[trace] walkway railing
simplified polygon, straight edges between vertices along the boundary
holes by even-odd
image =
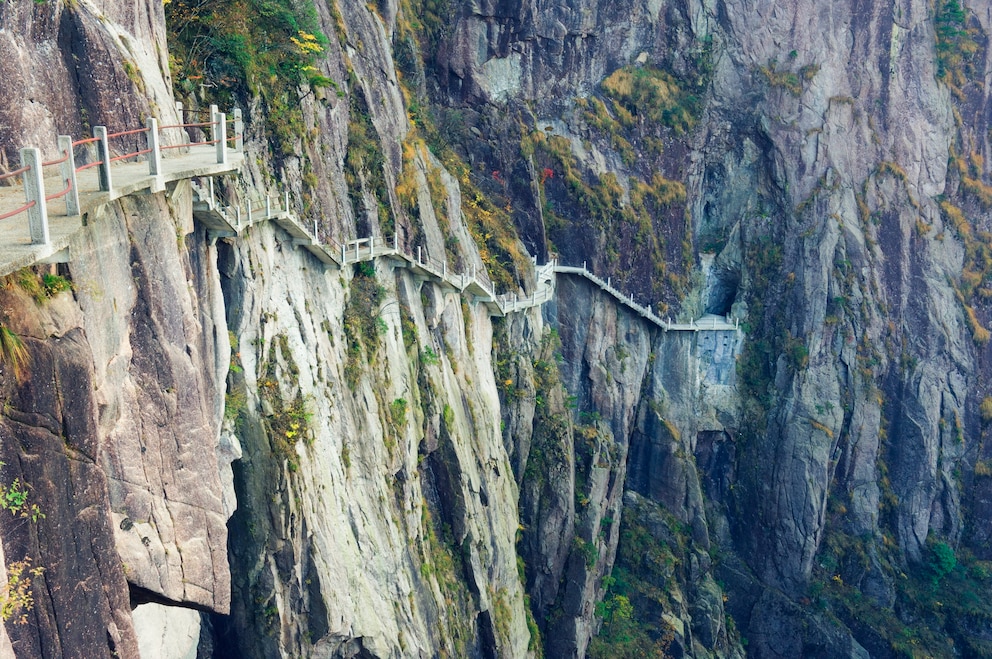
[[[609,276],[605,281],[589,271],[584,262],[581,267],[563,266],[555,259],[535,268],[535,289],[529,296],[516,293],[496,294],[492,282],[484,271],[474,266],[469,271],[457,272],[449,269],[446,261],[431,257],[423,246],[407,249],[400,246],[397,233],[391,241],[373,236],[339,243],[331,239],[325,243],[318,240],[316,223],[312,232],[292,212],[288,191],[276,197],[265,195],[264,202],[244,200],[241,207],[220,206],[215,201],[212,178],[205,189],[194,183],[193,189],[204,212],[211,211],[213,216],[205,215],[201,218],[226,235],[238,235],[250,225],[263,221],[276,221],[294,236],[294,242],[308,249],[326,263],[332,263],[339,267],[387,257],[401,261],[404,266],[445,284],[462,293],[472,294],[476,301],[485,303],[494,315],[502,316],[544,304],[554,298],[557,274],[568,274],[582,276],[616,299],[621,304],[666,331],[735,331],[739,329],[739,321],[716,316],[680,323],[660,318],[648,307],[636,302],[633,294],[626,295],[612,286]],[[274,205],[273,198],[282,203],[281,208]]]
[[[218,112],[216,106],[211,106],[210,121],[159,126],[156,118],[149,118],[145,127],[111,133],[103,126],[94,127],[92,137],[76,140],[66,135],[57,136],[57,146],[60,158],[42,163],[40,149],[33,147],[20,148],[21,167],[0,177],[0,182],[14,180],[19,176],[24,193],[25,203],[11,210],[0,212],[0,221],[26,213],[31,245],[47,245],[50,239],[48,201],[65,198],[65,216],[75,216],[80,214],[78,174],[92,168],[98,168],[97,191],[106,192],[114,199],[113,164],[145,157],[148,163],[148,176],[159,177],[163,174],[162,161],[163,150],[184,149],[187,154],[191,146],[214,145],[217,164],[227,164],[229,150],[241,151],[243,147],[243,123],[240,110],[235,109],[232,119],[233,135],[229,138],[227,134],[228,120],[225,113]],[[162,145],[161,137],[164,130],[191,128],[210,129],[211,139],[197,142],[182,139],[181,143]],[[144,136],[144,147],[115,155],[110,141],[124,138],[139,138]],[[59,166],[60,190],[47,195],[44,168]],[[85,164],[76,165],[76,151],[83,147]]]
[[[705,330],[726,331],[739,331],[739,320],[726,317],[710,316],[684,323],[674,322],[670,319],[663,319],[656,315],[651,309],[636,302],[633,294],[626,295],[612,286],[610,276],[604,281],[587,269],[585,261],[581,267],[567,266],[562,266],[554,262],[554,269],[555,273],[579,275],[596,284],[599,288],[613,297],[619,302],[637,313],[644,318],[666,331],[701,331]]]
[[[528,297],[516,293],[498,294],[485,270],[474,265],[463,273],[449,270],[446,260],[432,258],[424,247],[401,248],[396,234],[391,242],[371,237],[339,243],[331,238],[321,242],[315,221],[311,231],[292,211],[288,191],[277,197],[248,198],[234,208],[217,203],[212,176],[238,167],[227,167],[229,151],[243,152],[244,126],[241,110],[234,109],[231,119],[211,105],[207,120],[161,126],[155,118],[148,119],[145,127],[110,133],[102,125],[94,128],[92,137],[73,141],[70,136],[60,135],[57,139],[59,158],[42,162],[39,148],[21,148],[21,167],[0,177],[0,184],[21,177],[25,203],[8,211],[0,210],[0,221],[27,213],[31,245],[50,246],[48,202],[64,198],[66,217],[81,215],[79,173],[98,167],[95,190],[107,194],[109,199],[149,187],[155,192],[164,189],[165,180],[191,179],[194,196],[194,214],[217,236],[237,236],[254,223],[273,220],[291,235],[294,243],[307,249],[326,264],[339,267],[382,257],[395,258],[414,271],[433,278],[487,305],[493,315],[503,315],[542,305],[553,298],[558,273],[585,277],[626,307],[666,331],[739,330],[739,321],[715,316],[680,324],[659,317],[650,309],[614,288],[609,277],[604,281],[585,267],[561,266],[556,259],[535,268],[535,289]],[[148,173],[141,182],[124,185],[119,194],[115,194],[113,165],[142,158],[148,162]],[[206,165],[199,156],[166,173],[162,159],[165,150],[182,149],[186,156],[205,146],[217,165]],[[4,273],[47,258],[60,249],[66,252],[67,240],[63,234],[62,243],[45,253],[22,255],[0,263]],[[44,168],[59,166],[59,191],[47,195]],[[111,141],[127,138],[139,143],[135,149],[114,156]],[[179,138],[162,145],[164,131],[176,131]],[[80,148],[85,164],[76,165],[76,150]],[[206,188],[194,182],[193,178],[207,176]],[[180,118],[184,118],[183,105],[176,103]],[[190,114],[208,114],[200,111],[186,111]]]

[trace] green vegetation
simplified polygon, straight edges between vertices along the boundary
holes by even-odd
[[[520,153],[534,163],[549,242],[564,251],[578,239],[596,245],[615,284],[626,288],[625,278],[637,278],[637,287],[650,296],[649,304],[659,303],[660,314],[685,297],[695,256],[685,208],[686,190],[682,177],[686,165],[683,152],[677,147],[697,125],[712,76],[711,42],[703,41],[675,56],[683,60],[677,65],[630,64],[614,71],[602,81],[597,94],[575,99],[576,123],[583,128],[582,143],[554,134],[550,128],[522,129]],[[617,154],[628,172],[620,176],[613,172],[601,173],[585,165],[588,158],[575,156],[593,149]]]
[[[422,535],[420,575],[426,581],[432,579],[436,581],[447,605],[455,610],[469,610],[470,595],[460,575],[464,574],[464,559],[467,547],[458,547],[452,538],[451,529],[445,524],[439,524],[433,518],[427,504],[423,501],[421,528]],[[442,646],[438,648],[440,656],[454,658],[468,656],[467,648],[471,632],[460,623],[460,616],[448,615],[441,619],[448,633],[439,635]],[[447,645],[447,639],[451,640],[453,647]]]
[[[428,346],[421,351],[420,360],[421,364],[428,366],[437,366],[440,362],[439,357],[432,347]]]
[[[403,168],[397,184],[397,195],[411,223],[407,239],[415,243],[419,238],[422,212],[414,170],[417,159],[426,165],[425,173],[433,214],[446,237],[445,252],[455,266],[459,263],[458,239],[450,234],[450,225],[457,211],[447,208],[447,194],[439,169],[432,165],[428,150],[458,182],[462,198],[461,213],[481,256],[489,278],[497,289],[515,289],[530,271],[530,261],[521,247],[511,215],[511,200],[497,171],[491,175],[503,185],[494,186],[485,178],[491,173],[475,171],[458,150],[469,134],[460,110],[445,109],[431,103],[421,82],[425,74],[423,62],[430,64],[450,23],[452,9],[449,0],[402,0],[392,44],[411,129],[403,143]]]
[[[335,86],[334,82],[320,74],[315,64],[329,41],[319,30],[316,12],[311,1],[299,3],[292,0],[169,0],[164,6],[169,31],[170,65],[179,97],[194,93],[201,84],[210,88],[215,101],[228,104],[236,94],[258,95],[264,102],[274,146],[281,155],[292,155],[296,143],[305,132],[299,101],[299,88],[308,85],[312,87]]]
[[[862,592],[859,581],[871,567],[866,539],[847,536],[829,529],[819,555],[807,599],[808,605],[836,616],[847,624],[857,623],[859,628],[870,627],[897,657],[930,657],[989,656],[992,646],[981,631],[992,621],[992,601],[987,597],[992,584],[992,563],[977,560],[965,551],[956,553],[946,542],[932,538],[928,539],[922,564],[901,569],[897,558],[888,558],[886,549],[895,547],[891,536],[884,536],[880,558],[882,568],[895,585],[897,606],[895,610],[887,608]]]
[[[247,404],[247,391],[243,379],[238,377],[243,371],[241,363],[239,340],[233,331],[228,331],[231,354],[227,390],[225,397],[224,419],[232,422],[237,421]]]
[[[405,398],[396,398],[389,406],[389,432],[395,438],[401,437],[406,427],[408,403]]]
[[[992,421],[992,396],[984,398],[981,403],[979,409],[980,416],[983,424],[987,424]]]
[[[9,484],[0,483],[0,508],[6,510],[16,517],[29,519],[34,523],[45,517],[37,504],[29,503],[29,487],[18,478],[16,478]],[[0,462],[0,469],[6,463]]]
[[[32,567],[32,561],[29,556],[22,560],[13,562],[7,566],[7,582],[0,590],[0,619],[6,622],[22,625],[28,622],[27,613],[33,608],[34,600],[31,589],[32,577],[39,577],[45,570],[41,567]]]
[[[306,410],[306,402],[298,389],[291,400],[285,400],[282,395],[276,373],[277,358],[276,349],[289,370],[283,375],[295,378],[299,372],[288,346],[288,341],[284,335],[278,335],[270,346],[268,357],[260,369],[258,384],[260,396],[270,404],[273,413],[263,419],[273,453],[286,461],[289,469],[295,472],[298,467],[297,455],[295,447],[297,442],[302,440],[309,444],[313,439],[309,424],[313,415]]]
[[[588,651],[589,659],[666,657],[668,648],[674,637],[673,631],[661,615],[665,612],[678,612],[676,600],[682,568],[682,556],[688,541],[680,524],[673,518],[667,518],[666,538],[655,537],[647,528],[641,509],[625,509],[621,522],[621,527],[617,558],[611,576],[606,578],[607,591],[602,601],[596,605],[596,615],[604,621],[599,633],[591,642]]]
[[[641,117],[650,122],[672,128],[678,133],[685,133],[692,129],[702,110],[701,85],[688,85],[675,79],[670,73],[650,66],[638,66],[628,65],[614,72],[602,82],[603,92],[615,102],[614,107],[621,116],[626,116],[620,109],[626,110],[632,122]]]
[[[976,27],[969,27],[967,11],[958,0],[936,0],[934,21],[935,25],[937,62],[937,77],[948,85],[957,96],[961,98],[961,89],[970,81],[980,80],[977,76],[981,72],[976,68],[982,64],[975,56],[980,50],[978,39],[981,31]]]
[[[356,265],[350,288],[350,294],[344,313],[344,331],[348,344],[347,361],[345,367],[345,376],[348,386],[354,391],[362,371],[363,357],[373,364],[378,351],[381,335],[385,328],[379,313],[379,307],[386,290],[378,283],[372,262],[364,262]]]
[[[7,582],[0,589],[0,619],[5,622],[12,622],[16,624],[27,624],[27,614],[33,607],[34,601],[31,589],[32,577],[39,577],[45,570],[41,567],[32,567],[32,558],[27,556],[21,560],[13,562],[7,566]],[[45,517],[38,505],[30,502],[28,486],[16,477],[10,484],[0,483],[0,507],[18,518],[27,519],[34,523]],[[4,467],[6,463],[0,462],[0,468]]]
[[[47,272],[40,275],[30,266],[4,278],[6,287],[12,283],[18,286],[34,299],[36,303],[42,304],[62,292],[72,290],[72,283],[65,277]]]
[[[542,178],[540,187],[549,236],[553,241],[560,242],[574,239],[575,225],[566,216],[582,217],[582,223],[604,238],[606,260],[612,264],[628,267],[632,249],[642,256],[647,255],[652,267],[654,294],[660,298],[668,285],[674,288],[677,298],[685,295],[689,278],[677,270],[670,274],[665,239],[666,232],[656,227],[656,218],[681,217],[686,195],[684,184],[666,178],[658,172],[651,173],[648,183],[634,176],[628,180],[626,188],[612,171],[588,181],[581,170],[568,139],[537,130],[522,139],[521,149],[525,156],[534,155],[536,165],[548,174]],[[687,271],[684,257],[681,270]],[[691,263],[691,244],[688,256]]]
[[[0,363],[9,366],[15,377],[18,381],[22,379],[26,369],[30,361],[30,354],[22,341],[18,335],[6,326],[0,324]]]
[[[385,161],[379,136],[371,120],[371,115],[363,89],[353,74],[350,83],[348,137],[348,142],[344,167],[344,173],[354,214],[361,228],[366,216],[365,201],[365,192],[369,193],[376,202],[376,211],[379,227],[383,235],[389,236],[393,234],[395,225],[389,208],[389,195],[384,173]]]

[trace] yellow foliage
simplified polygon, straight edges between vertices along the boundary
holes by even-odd
[[[297,37],[290,37],[290,41],[297,46],[302,54],[317,54],[322,52],[323,48],[319,43],[316,36],[299,29]]]
[[[833,431],[829,427],[824,424],[812,419],[809,420],[811,426],[815,429],[820,431],[824,433],[827,437],[832,439],[834,435]]]
[[[979,407],[980,415],[983,422],[988,422],[992,421],[992,396],[988,397],[985,397]]]
[[[988,186],[978,179],[966,176],[962,176],[962,184],[965,190],[975,195],[983,206],[987,208],[992,208],[992,186]]]

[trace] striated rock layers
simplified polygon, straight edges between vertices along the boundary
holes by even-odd
[[[15,274],[0,291],[0,322],[23,341],[27,357],[8,349],[1,368],[0,485],[21,488],[44,517],[1,511],[0,542],[8,579],[28,560],[45,571],[34,575],[28,617],[5,620],[0,652],[20,656],[136,656],[162,648],[214,657],[611,656],[771,657],[987,654],[992,639],[982,598],[990,577],[990,460],[984,441],[992,411],[986,379],[992,287],[986,86],[988,7],[980,3],[648,2],[359,3],[318,1],[310,18],[329,36],[290,102],[261,95],[257,79],[232,85],[209,54],[202,82],[180,81],[187,105],[232,98],[247,110],[247,156],[242,179],[218,187],[232,204],[280,184],[291,192],[295,210],[323,238],[397,240],[456,271],[488,271],[500,290],[533,291],[531,256],[587,265],[663,315],[688,321],[707,313],[734,316],[743,332],[663,332],[581,278],[559,274],[555,298],[542,308],[495,320],[485,304],[385,258],[335,269],[317,263],[275,224],[257,224],[238,237],[211,235],[193,219],[190,185],[111,202],[87,218],[59,272],[73,288],[46,287],[41,268]],[[118,129],[174,113],[162,6],[84,2],[0,5],[0,164],[12,170],[17,147],[102,124]]]

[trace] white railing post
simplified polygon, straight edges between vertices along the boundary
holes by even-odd
[[[394,230],[394,250],[399,251],[398,248],[398,232]]]
[[[216,113],[216,127],[215,138],[217,141],[216,147],[217,161],[218,164],[227,164],[227,152],[226,121],[226,117],[225,113]]]
[[[212,177],[208,177],[208,199],[207,203],[209,209],[214,209],[215,205],[214,178]]]
[[[67,135],[59,135],[57,139],[58,150],[65,155],[66,159],[61,165],[62,178],[70,189],[65,198],[67,216],[76,216],[81,214],[78,193],[73,149],[72,144],[72,137]]]
[[[250,199],[246,199],[247,223],[249,226],[252,222],[252,208]]]
[[[359,260],[359,249],[360,241],[356,239],[355,244],[355,259],[357,263]]]
[[[21,166],[29,168],[23,173],[23,179],[26,201],[35,203],[28,209],[28,218],[31,244],[49,244],[48,220],[45,190],[40,150],[36,148],[20,148]]]
[[[270,195],[266,194],[265,203],[265,216],[268,217],[272,216],[271,209],[271,199]]]
[[[211,129],[210,135],[212,140],[216,140],[218,136],[217,131],[218,116],[219,112],[217,104],[211,104],[209,107],[210,129]]]
[[[291,213],[290,212],[290,195],[287,189],[284,193],[284,209],[287,214]]]
[[[244,125],[242,111],[240,108],[233,108],[234,126],[234,131],[235,143],[234,150],[238,152],[242,152],[244,148]]]
[[[159,140],[158,123],[157,118],[148,118],[147,122],[148,140],[148,147],[151,151],[148,155],[149,161],[149,174],[153,176],[161,175],[161,152]]]
[[[240,206],[235,208],[237,226],[240,228],[242,222],[241,219],[242,215]]]
[[[372,235],[369,239],[369,250],[370,258],[375,255],[374,254],[374,235]]]
[[[341,247],[341,261],[343,265],[346,261],[346,255],[345,251],[346,249],[344,244],[342,244]]]
[[[106,127],[102,126],[96,126],[93,130],[94,137],[98,138],[97,147],[97,156],[101,163],[98,167],[100,190],[109,193],[112,191],[112,181],[110,169],[110,151]]]

